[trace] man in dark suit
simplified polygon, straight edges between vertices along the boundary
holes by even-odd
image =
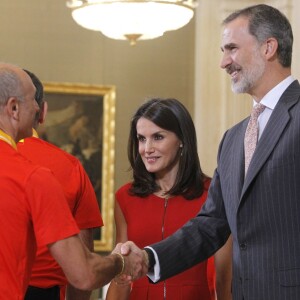
[[[245,169],[245,152],[244,139],[249,118],[244,120],[226,132],[220,144],[218,156],[218,165],[215,171],[206,203],[198,215],[166,240],[152,245],[146,250],[149,270],[154,272],[155,277],[149,276],[155,281],[161,281],[182,271],[209,257],[223,245],[231,233],[233,237],[233,276],[232,291],[234,300],[281,300],[300,299],[300,112],[300,85],[291,75],[291,66],[293,35],[289,20],[275,8],[260,4],[235,12],[225,19],[222,43],[223,56],[221,66],[231,76],[232,90],[237,93],[247,93],[252,96],[254,107],[259,103],[265,108],[258,118],[258,142],[247,171]],[[131,241],[123,246],[123,251],[139,251]]]

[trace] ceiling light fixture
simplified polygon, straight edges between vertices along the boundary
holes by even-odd
[[[176,30],[186,25],[192,19],[197,0],[107,0],[68,0],[67,5],[72,11],[72,17],[80,26],[91,30],[100,31],[106,36],[113,39],[124,40],[129,40],[132,45],[138,40],[154,39],[163,35],[167,31]]]

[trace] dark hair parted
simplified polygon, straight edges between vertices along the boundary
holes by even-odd
[[[35,98],[36,101],[39,107],[41,107],[43,102],[44,96],[44,90],[42,82],[39,79],[35,74],[25,69],[24,70],[30,77],[36,89]]]
[[[197,141],[195,128],[191,117],[185,106],[175,99],[165,99],[155,98],[149,100],[138,108],[131,121],[130,131],[128,143],[128,157],[133,173],[133,182],[130,192],[134,195],[145,197],[161,189],[156,183],[154,174],[147,171],[139,153],[139,142],[137,136],[137,130],[136,128],[138,120],[143,117],[147,119],[163,129],[173,132],[181,141],[183,145],[182,149],[182,153],[179,160],[179,167],[175,182],[172,188],[165,193],[172,195],[181,195],[187,199],[193,199],[201,196],[204,190],[204,182],[207,177],[202,171],[200,165],[197,149]]]
[[[277,9],[273,7],[263,4],[259,4],[242,9],[232,13],[223,21],[223,26],[240,17],[245,17],[249,19],[249,33],[253,35],[257,39],[259,43],[264,43],[267,39],[272,37],[276,39],[278,43],[277,53],[279,61],[283,67],[290,67],[292,60],[293,34],[291,26],[289,21],[284,14],[283,14]]]
[[[34,73],[28,70],[24,69],[23,69],[29,76],[31,78],[32,82],[36,88],[35,99],[40,109],[36,114],[35,117],[34,122],[34,126],[32,126],[36,129],[39,123],[40,116],[42,113],[42,108],[44,104],[44,90],[42,82],[39,79]]]

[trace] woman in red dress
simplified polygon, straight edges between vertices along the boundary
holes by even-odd
[[[141,106],[137,111],[132,119],[128,146],[128,155],[133,173],[133,181],[122,186],[116,193],[115,213],[116,231],[116,242],[125,242],[129,240],[135,242],[137,246],[141,248],[165,238],[173,233],[198,213],[206,198],[210,180],[201,170],[197,149],[197,144],[195,128],[191,116],[183,105],[177,99],[152,99]],[[134,281],[132,285],[118,285],[113,280],[110,285],[106,299],[113,300],[215,300],[217,295],[219,300],[231,300],[231,241],[229,240],[224,247],[215,254],[215,261],[211,258],[163,282],[152,284],[145,278]],[[215,263],[217,271],[217,284],[215,284]]]

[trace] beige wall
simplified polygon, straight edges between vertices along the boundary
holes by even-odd
[[[101,33],[90,31],[80,27],[73,21],[69,10],[65,5],[65,0],[30,0],[26,1],[14,0],[1,0],[0,9],[0,61],[12,62],[35,72],[43,81],[74,82],[107,85],[115,85],[117,94],[116,107],[116,161],[115,184],[116,188],[129,179],[126,149],[129,124],[131,115],[144,98],[151,96],[174,97],[178,98],[191,110],[193,109],[194,89],[194,21],[178,31],[166,33],[164,37],[149,41],[142,41],[132,48],[127,41],[117,41],[106,38]]]

